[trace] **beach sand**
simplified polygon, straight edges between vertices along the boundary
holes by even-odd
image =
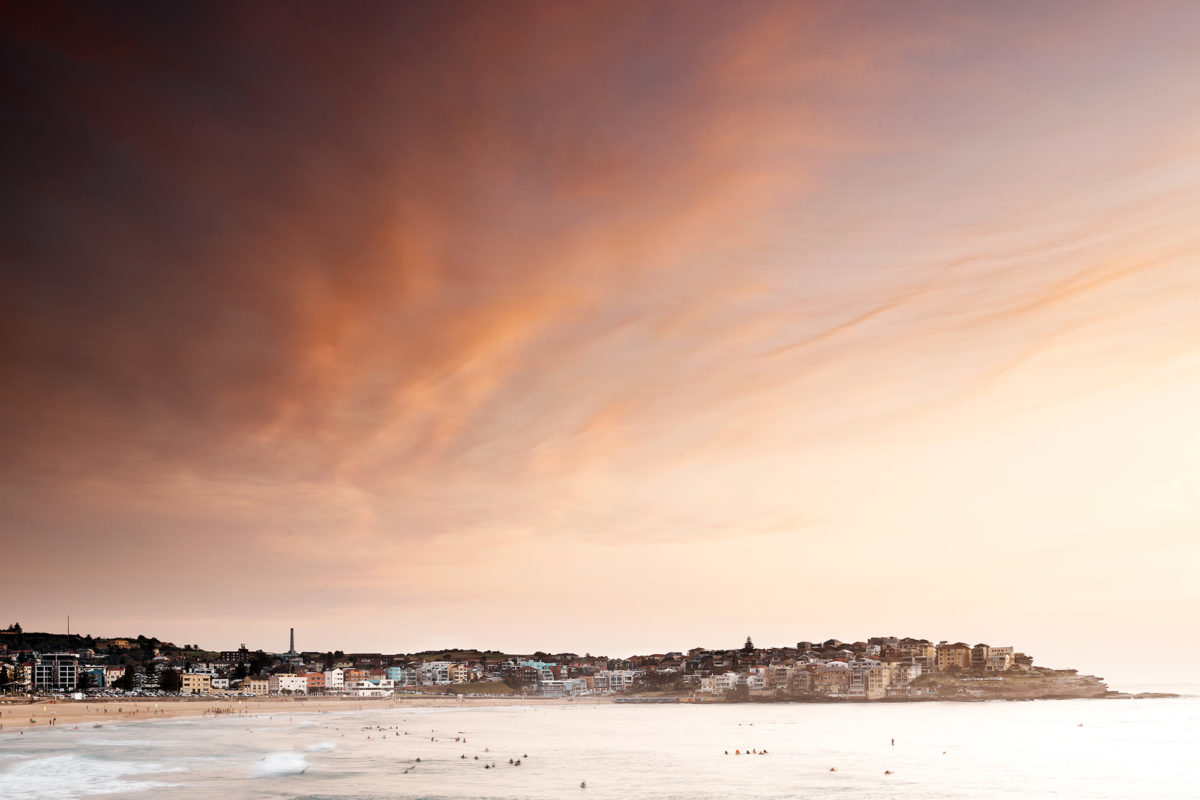
[[[218,696],[155,698],[66,700],[0,701],[0,736],[53,726],[79,728],[107,724],[122,724],[131,722],[233,714],[248,716],[322,713],[374,709],[382,710],[418,707],[462,707],[588,704],[613,702],[608,697],[550,698],[507,696],[481,696],[477,697],[417,694],[385,698],[367,698],[315,696],[305,698],[285,697],[227,698]]]

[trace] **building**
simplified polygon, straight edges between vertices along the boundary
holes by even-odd
[[[181,685],[180,690],[181,694],[207,694],[211,693],[212,687],[212,675],[205,673],[188,672],[181,675]]]
[[[394,693],[394,686],[392,681],[384,679],[346,681],[344,689],[345,693],[351,696],[362,697],[391,697]]]
[[[407,667],[396,665],[388,667],[385,671],[386,677],[397,687],[420,685],[420,671],[415,667]]]
[[[970,670],[972,661],[972,647],[962,642],[951,644],[943,642],[936,646],[936,670],[941,671],[953,669]]]
[[[306,694],[308,683],[306,678],[292,673],[271,674],[268,679],[268,690],[270,694]]]
[[[33,686],[35,690],[58,691],[73,691],[77,688],[79,664],[76,655],[71,653],[56,653],[45,655],[34,664],[33,675]]]
[[[324,673],[326,691],[341,691],[344,687],[344,670],[340,668],[335,668]]]
[[[1000,672],[1009,670],[1014,666],[1015,660],[1014,648],[1011,646],[1003,647],[991,647],[983,670],[990,672]]]
[[[972,648],[971,655],[971,669],[977,671],[982,671],[985,669],[990,650],[990,648],[987,644],[979,643]]]
[[[81,684],[83,680],[82,676],[86,673],[90,675],[90,688],[102,688],[106,687],[106,668],[102,665],[81,665],[78,670]]]
[[[266,695],[270,690],[270,683],[268,679],[259,677],[247,677],[236,687],[239,692],[257,695]]]
[[[308,694],[323,694],[326,688],[325,679],[325,674],[321,672],[306,672],[299,675],[307,680],[307,688],[306,690]]]
[[[250,654],[244,642],[237,651],[222,651],[216,660],[218,664],[229,666],[246,663],[250,662]]]
[[[851,669],[843,662],[831,662],[820,667],[813,675],[813,689],[815,693],[835,697],[845,697],[849,695],[851,680]]]
[[[425,685],[445,685],[451,683],[449,662],[427,662],[421,665],[420,672],[421,683]]]

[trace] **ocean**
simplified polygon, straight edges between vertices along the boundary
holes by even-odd
[[[9,800],[94,797],[207,799],[378,800],[385,798],[653,798],[657,800],[823,798],[1159,798],[1200,799],[1200,696],[1173,699],[947,703],[658,705],[556,705],[384,710],[140,722],[79,729],[54,728],[0,736],[0,799]]]

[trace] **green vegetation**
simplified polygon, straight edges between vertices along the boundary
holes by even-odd
[[[495,663],[504,661],[518,656],[493,650],[482,651],[475,649],[448,649],[446,650],[423,651],[418,653],[407,654],[408,658],[412,660],[443,661],[463,661],[469,663],[476,663],[480,661]]]

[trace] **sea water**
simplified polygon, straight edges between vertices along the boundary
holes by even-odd
[[[348,799],[415,798],[688,798],[1006,798],[1200,798],[1200,697],[1169,699],[951,703],[655,705],[577,704],[492,707],[412,708],[106,724],[100,728],[54,728],[0,736],[0,798],[7,800],[90,797],[237,800],[244,798]]]

